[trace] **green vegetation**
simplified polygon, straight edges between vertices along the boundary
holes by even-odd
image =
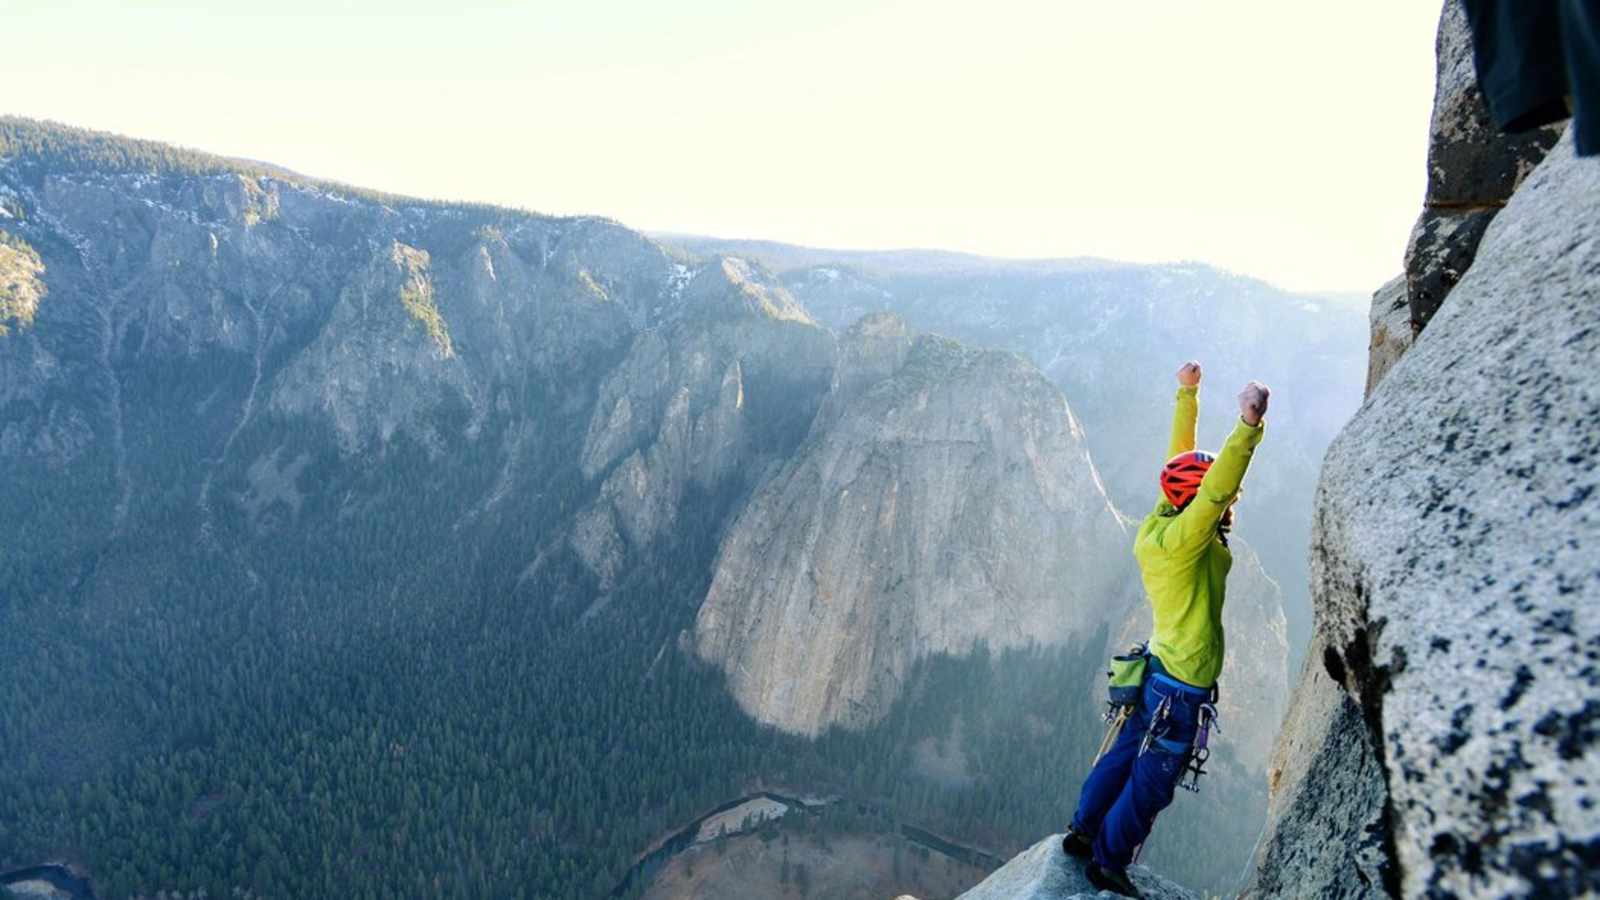
[[[601,302],[608,302],[610,298],[605,290],[593,277],[587,269],[579,269],[578,274],[578,279],[583,288],[596,299]]]
[[[41,277],[45,267],[36,251],[19,238],[0,229],[0,338],[9,333],[8,322],[25,329],[32,325],[40,300],[48,293]]]
[[[405,280],[400,291],[400,301],[412,318],[421,323],[444,358],[454,357],[453,347],[445,321],[435,302],[432,281],[428,273],[429,254],[423,251],[396,243],[394,250],[394,259],[401,268]]]

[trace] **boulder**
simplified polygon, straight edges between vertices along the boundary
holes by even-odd
[[[1097,890],[1088,880],[1083,870],[1083,863],[1066,855],[1061,846],[1062,835],[1058,834],[1046,838],[1014,858],[977,885],[959,896],[956,900],[1066,900],[1113,897],[1110,893]],[[1130,877],[1146,900],[1189,900],[1197,895],[1157,876],[1141,866],[1136,865],[1129,868]]]
[[[1292,870],[1303,893],[1331,893],[1348,880],[1339,867],[1296,868],[1296,855],[1319,842],[1358,848],[1370,833],[1378,779],[1369,774],[1374,759],[1387,791],[1390,885],[1406,896],[1574,896],[1600,889],[1594,870],[1600,840],[1600,525],[1600,251],[1600,166],[1575,158],[1570,138],[1563,138],[1490,225],[1472,267],[1410,351],[1387,375],[1329,451],[1319,488],[1312,574],[1321,652],[1307,662],[1294,715],[1280,743],[1285,770],[1254,880],[1261,889]],[[1368,729],[1366,742],[1349,737],[1357,713]],[[1310,777],[1317,766],[1338,777]]]
[[[1381,287],[1373,296],[1370,314],[1370,335],[1368,369],[1364,396],[1370,396],[1382,378],[1412,344],[1414,336],[1410,326],[1410,314],[1405,276],[1398,276]]]

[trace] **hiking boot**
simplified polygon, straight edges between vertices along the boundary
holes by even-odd
[[[1069,827],[1062,838],[1062,849],[1069,856],[1082,859],[1090,859],[1092,855],[1092,840],[1087,836],[1074,830]]]
[[[1125,897],[1138,898],[1142,896],[1129,878],[1125,871],[1115,871],[1102,868],[1093,862],[1089,862],[1085,867],[1085,874],[1092,885],[1098,889],[1108,891]]]

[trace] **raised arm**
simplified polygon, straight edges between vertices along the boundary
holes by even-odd
[[[1197,400],[1198,388],[1202,373],[1198,362],[1191,361],[1184,364],[1177,373],[1179,386],[1175,400],[1175,407],[1168,452],[1162,463],[1181,453],[1195,449],[1198,408]]]
[[[1264,418],[1269,396],[1268,388],[1256,382],[1250,382],[1239,396],[1241,415],[1222,449],[1204,477],[1196,495],[1163,533],[1161,542],[1163,547],[1171,552],[1197,551],[1208,543],[1215,532],[1219,519],[1236,498],[1255,449],[1264,435]]]

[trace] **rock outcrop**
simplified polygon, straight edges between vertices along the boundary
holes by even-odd
[[[782,460],[806,432],[833,375],[834,338],[814,323],[777,281],[745,261],[720,257],[689,276],[678,316],[666,325],[638,334],[619,366],[603,381],[579,462],[585,477],[602,479],[598,496],[580,513],[569,542],[580,559],[597,576],[602,593],[611,591],[632,547],[646,547],[676,525],[681,502],[691,488],[710,494],[746,491],[767,468]]]
[[[1014,354],[972,350],[933,335],[910,338],[902,322],[870,316],[843,338],[838,373],[817,425],[791,461],[760,487],[727,534],[692,638],[698,656],[721,667],[739,704],[755,718],[792,732],[815,735],[833,725],[864,727],[887,711],[915,659],[937,652],[966,653],[980,640],[995,648],[1083,636],[1120,619],[1128,603],[1127,531],[1103,492],[1080,429],[1061,395],[1038,371]]]
[[[1371,333],[1369,344],[1369,358],[1366,383],[1363,396],[1370,396],[1380,381],[1411,345],[1415,337],[1410,322],[1410,311],[1405,276],[1397,276],[1374,293],[1369,317]]]
[[[1472,263],[1410,350],[1391,368],[1329,451],[1319,489],[1312,575],[1318,622],[1315,653],[1306,666],[1278,752],[1283,771],[1249,891],[1255,895],[1391,892],[1411,896],[1580,896],[1596,891],[1595,861],[1600,849],[1600,604],[1600,425],[1600,206],[1600,166],[1574,157],[1569,136],[1555,146],[1487,227]],[[1441,71],[1461,62],[1441,59]]]
[[[1488,225],[1561,134],[1560,124],[1513,136],[1503,135],[1492,121],[1476,81],[1468,20],[1459,0],[1449,0],[1444,5],[1436,43],[1437,77],[1428,159],[1428,179],[1424,208],[1413,230],[1406,250],[1405,267],[1411,325],[1414,331],[1424,327],[1468,269]]]
[[[1392,861],[1392,844],[1383,769],[1362,707],[1322,664],[1329,651],[1320,635],[1308,650],[1307,665],[1295,691],[1272,762],[1271,786],[1273,801],[1257,859],[1244,895],[1265,898],[1302,895],[1353,898],[1398,893],[1398,872]],[[1321,802],[1302,801],[1298,797],[1321,797]]]
[[[1061,847],[1062,835],[1049,836],[1014,858],[976,886],[959,896],[956,900],[1088,900],[1112,895],[1097,890],[1086,878],[1081,862],[1066,856]],[[1143,867],[1135,865],[1129,868],[1129,875],[1147,900],[1193,900],[1197,895],[1161,878]]]

